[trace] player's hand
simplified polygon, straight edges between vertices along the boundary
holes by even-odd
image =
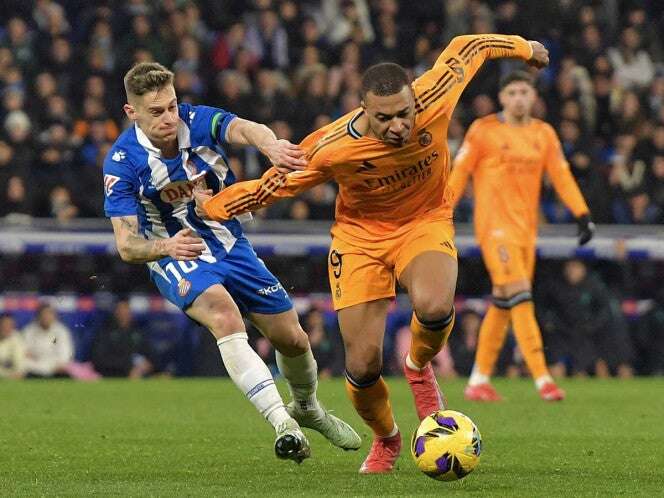
[[[307,165],[305,157],[305,153],[299,146],[294,144],[287,140],[280,139],[265,147],[262,151],[276,168],[279,172],[287,174],[293,171],[300,171],[305,169]]]
[[[189,228],[184,228],[168,239],[165,240],[165,243],[167,255],[176,260],[193,260],[200,256],[205,249],[202,239],[195,235],[193,231]]]
[[[579,246],[583,246],[587,243],[593,238],[596,228],[595,224],[591,220],[589,214],[581,215],[576,221],[578,226],[578,231],[577,233]]]
[[[207,200],[211,199],[213,195],[213,191],[210,189],[201,188],[197,186],[193,188],[193,195],[195,203],[195,211],[198,216],[204,219],[208,219],[207,214],[204,208],[204,204]]]
[[[537,68],[541,68],[546,67],[549,63],[549,53],[547,49],[538,41],[530,40],[529,43],[533,51],[531,58],[526,63]]]

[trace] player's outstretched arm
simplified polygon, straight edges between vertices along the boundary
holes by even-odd
[[[546,129],[547,147],[546,170],[554,189],[562,201],[573,214],[577,222],[578,228],[578,239],[579,245],[584,245],[592,239],[595,231],[595,226],[591,219],[588,206],[571,172],[569,164],[564,156],[560,142],[555,132],[551,126],[547,125]]]
[[[147,240],[138,233],[138,216],[124,216],[122,217],[112,217],[111,220],[114,231],[117,249],[123,261],[138,264],[158,260],[168,255],[177,260],[192,260],[201,255],[205,248],[201,239],[194,235],[190,228],[184,228],[171,238],[156,240]]]
[[[279,172],[283,173],[287,173],[291,171],[299,171],[305,169],[307,165],[305,157],[305,153],[299,146],[292,143],[287,140],[278,139],[271,129],[265,125],[244,119],[240,118],[235,118],[229,123],[226,138],[229,143],[239,145],[253,145],[263,154],[269,159]]]
[[[537,67],[542,67],[548,64],[548,52],[543,45],[535,41],[528,41],[517,35],[483,34],[481,35],[463,35],[453,38],[437,59],[432,68],[414,81],[413,86],[415,91],[417,112],[450,115],[463,91],[478,71],[487,60],[499,58],[518,58]]]

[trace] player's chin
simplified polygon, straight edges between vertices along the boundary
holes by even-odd
[[[177,128],[172,128],[174,129],[169,129],[162,131],[162,138],[163,140],[167,140],[175,138],[177,135]]]
[[[397,147],[401,147],[406,143],[407,139],[407,138],[386,137],[385,142],[390,145]]]

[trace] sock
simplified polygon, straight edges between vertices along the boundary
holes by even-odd
[[[303,354],[295,357],[287,357],[276,351],[276,358],[277,364],[281,373],[287,381],[291,395],[300,410],[305,411],[320,409],[316,394],[318,380],[317,375],[317,364],[310,349]]]
[[[549,383],[553,383],[553,378],[549,375],[548,374],[540,377],[535,378],[535,383],[536,387],[538,390],[542,388],[545,384]]]
[[[222,338],[217,341],[224,365],[234,383],[247,397],[255,407],[268,421],[274,427],[291,418],[286,411],[283,402],[268,368],[262,360],[248,344],[248,337],[246,333],[240,332]]]
[[[503,345],[507,332],[507,328],[510,318],[510,311],[491,304],[482,322],[479,333],[478,342],[473,373],[477,370],[477,374],[486,377],[486,381],[477,383],[488,383]],[[473,385],[473,378],[471,373],[471,379],[470,384]],[[480,380],[477,375],[475,381]]]
[[[422,322],[413,312],[410,326],[411,330],[411,343],[409,352],[406,360],[409,367],[413,369],[422,369],[437,355],[445,344],[454,324],[455,318],[455,312],[453,307],[448,316],[436,322]]]
[[[469,386],[474,386],[482,384],[490,383],[490,375],[482,374],[479,370],[477,363],[475,363],[472,370],[468,383]]]
[[[536,379],[549,374],[543,350],[543,345],[540,330],[535,317],[534,305],[531,299],[522,302],[512,307],[511,311],[511,315],[514,332],[521,352],[533,378]]]
[[[381,375],[375,382],[364,384],[359,384],[350,378],[346,372],[346,390],[349,397],[357,412],[368,426],[371,428],[377,438],[391,437],[397,433],[398,429],[395,423],[389,397],[387,386]]]

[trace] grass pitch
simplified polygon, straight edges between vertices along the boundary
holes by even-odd
[[[569,398],[558,405],[539,401],[530,381],[497,381],[497,387],[507,399],[501,404],[481,405],[462,400],[463,381],[448,382],[443,385],[451,408],[464,412],[476,422],[483,436],[482,460],[477,470],[460,482],[446,483],[434,481],[416,471],[406,444],[417,422],[409,391],[403,379],[390,379],[392,402],[406,443],[396,471],[388,476],[361,476],[356,473],[370,445],[369,435],[346,398],[342,381],[321,381],[320,396],[335,412],[353,424],[365,438],[361,451],[346,453],[329,446],[322,437],[309,431],[313,455],[300,466],[273,457],[273,432],[228,380],[158,380],[141,382],[109,381],[87,384],[63,381],[0,382],[0,496],[137,496],[196,496],[209,497],[264,496],[497,496],[549,497],[554,496],[661,496],[664,491],[664,430],[660,417],[664,412],[664,380],[604,381],[586,380],[563,383]]]

